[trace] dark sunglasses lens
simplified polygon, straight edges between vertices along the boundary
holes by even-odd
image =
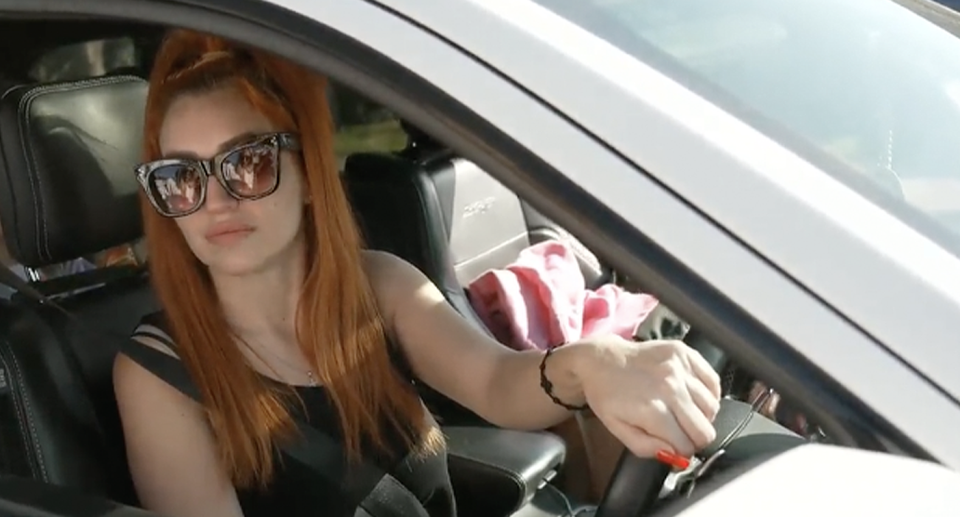
[[[151,195],[160,211],[168,215],[177,215],[192,211],[199,205],[202,199],[202,186],[203,174],[196,166],[185,164],[172,164],[162,166],[155,169],[148,175],[147,185]]]
[[[272,192],[277,186],[279,175],[279,153],[276,144],[271,142],[247,145],[239,148],[224,157],[221,165],[223,178],[228,189],[236,196],[240,198],[256,198]]]

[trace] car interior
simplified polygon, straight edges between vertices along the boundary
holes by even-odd
[[[0,106],[0,220],[11,259],[29,268],[41,268],[137,241],[142,237],[137,186],[130,166],[138,160],[147,74],[164,29],[110,21],[0,21],[0,78],[4,83]],[[144,265],[111,267],[34,283],[35,287],[78,318],[18,294],[0,304],[0,515],[142,515],[127,467],[120,423],[111,383],[111,367],[124,335],[129,334],[143,315],[158,310]],[[484,331],[463,286],[483,271],[508,265],[522,249],[544,240],[561,239],[573,246],[589,286],[620,280],[613,270],[575,239],[474,164],[376,106],[368,105],[351,92],[335,88],[329,93],[335,108],[343,180],[369,247],[394,253],[414,264],[439,286],[452,306]],[[450,470],[461,516],[571,515],[590,505],[556,487],[566,473],[567,444],[555,434],[502,430],[424,386],[423,397],[442,425],[450,450]]]

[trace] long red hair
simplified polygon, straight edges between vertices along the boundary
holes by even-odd
[[[276,56],[193,31],[177,30],[167,36],[154,62],[145,114],[144,143],[145,161],[160,158],[159,134],[169,103],[180,95],[233,86],[280,130],[300,133],[305,184],[312,202],[308,205],[304,225],[307,269],[296,315],[298,343],[336,407],[347,453],[352,460],[360,457],[361,442],[390,453],[387,433],[400,433],[408,446],[434,449],[441,438],[430,425],[416,391],[399,374],[391,363],[385,331],[361,258],[361,238],[341,183],[333,148],[333,126],[326,95],[326,78]],[[294,429],[289,408],[290,393],[272,387],[250,367],[232,337],[206,269],[193,254],[174,221],[158,215],[143,195],[142,204],[152,278],[180,357],[199,389],[218,448],[219,460],[236,486],[266,485],[275,471],[274,454],[278,440],[292,438]]]

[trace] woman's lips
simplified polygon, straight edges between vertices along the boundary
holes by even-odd
[[[227,222],[222,223],[218,223],[211,227],[205,234],[206,240],[212,244],[220,246],[224,246],[234,244],[246,238],[254,231],[253,227],[239,223]]]

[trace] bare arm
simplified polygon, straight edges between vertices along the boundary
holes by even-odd
[[[232,483],[217,462],[213,436],[207,424],[201,406],[170,386],[125,355],[120,354],[115,361],[113,372],[114,385],[125,437],[129,466],[141,503],[146,509],[174,517],[242,517],[242,512]],[[163,345],[148,339],[136,338],[166,353],[171,353]]]
[[[716,433],[711,423],[719,410],[720,378],[702,356],[679,341],[657,340],[635,343],[616,336],[594,336],[557,348],[546,363],[545,374],[553,386],[553,394],[568,405],[580,405],[586,400],[605,426],[633,452],[641,457],[654,455],[658,450],[671,450],[687,456],[713,441]],[[430,386],[472,410],[496,425],[518,429],[543,429],[566,419],[570,412],[552,401],[540,386],[540,365],[545,355],[540,351],[519,352],[506,348],[471,325],[448,305],[439,289],[413,266],[387,253],[369,253],[367,267],[387,325],[399,341],[416,375]]]
[[[520,352],[507,348],[474,327],[448,304],[439,289],[416,268],[395,256],[377,252],[368,252],[366,257],[368,270],[387,326],[399,341],[415,373],[422,381],[496,425],[517,429],[541,429],[552,426],[570,416],[569,411],[551,401],[540,387],[539,366],[543,354],[537,351]],[[574,346],[565,352],[561,348],[549,359],[547,373],[554,386],[554,393],[568,404],[583,404],[583,394],[572,371],[575,359]]]

